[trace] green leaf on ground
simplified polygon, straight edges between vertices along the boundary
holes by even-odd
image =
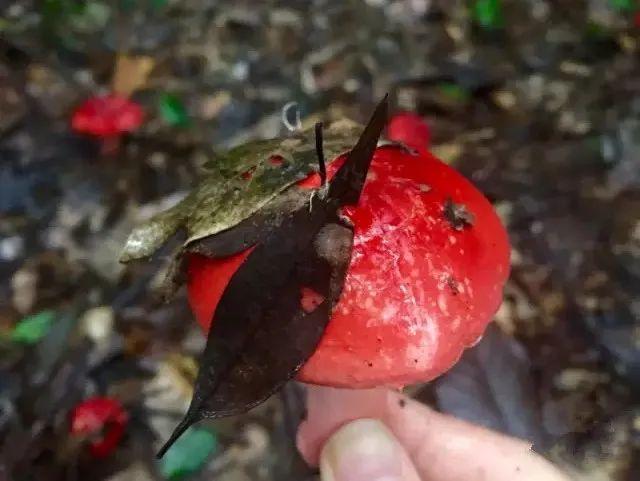
[[[160,461],[160,470],[164,477],[172,481],[181,479],[200,470],[209,458],[216,450],[218,446],[218,442],[215,434],[208,429],[191,427],[172,446]]]
[[[449,82],[444,82],[440,84],[439,83],[438,88],[441,93],[447,97],[457,102],[461,103],[465,103],[469,101],[471,97],[471,95],[468,90],[462,87],[455,83]]]
[[[164,93],[160,98],[158,108],[163,119],[171,126],[184,127],[189,125],[190,121],[188,113],[183,103],[179,97],[173,94]]]
[[[610,0],[611,6],[615,9],[622,12],[632,12],[637,10],[637,0]]]
[[[168,0],[150,0],[151,7],[156,10],[160,10],[165,7],[168,3]]]
[[[504,17],[501,0],[475,0],[473,4],[472,12],[475,23],[484,28],[491,29],[498,29],[504,27]]]
[[[45,310],[33,315],[23,318],[14,328],[11,334],[11,340],[18,343],[27,344],[34,344],[41,340],[49,331],[55,319],[55,312],[50,310]]]

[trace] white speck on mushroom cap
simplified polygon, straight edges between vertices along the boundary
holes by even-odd
[[[414,334],[412,339],[408,344],[405,351],[405,362],[408,366],[412,366],[419,369],[428,369],[436,352],[439,341],[440,332],[437,324],[431,320],[424,320],[420,325]]]
[[[397,306],[391,303],[387,303],[383,309],[381,313],[381,317],[384,322],[386,322],[393,321],[398,311],[399,310]]]
[[[469,296],[472,297],[474,294],[473,288],[472,288],[470,279],[467,277],[466,276],[463,280],[464,286],[465,286]]]
[[[448,308],[447,299],[446,295],[442,292],[438,295],[437,299],[437,303],[438,307],[441,311],[443,314],[448,315],[449,313]]]
[[[374,300],[372,297],[368,297],[365,301],[364,306],[366,309],[371,310],[374,308]]]

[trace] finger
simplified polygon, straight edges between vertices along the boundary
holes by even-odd
[[[360,419],[346,424],[333,434],[325,444],[320,457],[320,469],[322,481],[421,481],[407,453],[385,425],[377,419]]]
[[[516,479],[523,481],[568,481],[567,477],[542,457],[532,452],[530,443],[483,428],[434,411],[421,403],[406,398],[398,393],[389,392],[384,419],[386,423],[407,450],[419,473],[427,481],[466,481],[470,479],[490,479],[494,481],[512,481]]]
[[[312,465],[317,465],[321,448],[330,435],[347,422],[362,418],[382,419],[387,401],[386,396],[386,391],[381,389],[361,390],[353,390],[322,387],[310,385],[307,391],[307,418],[299,427],[297,439],[298,449],[307,462]]]
[[[552,465],[531,451],[529,443],[493,432],[436,412],[421,404],[392,391],[382,389],[354,391],[317,387],[309,387],[308,418],[301,426],[298,435],[298,446],[305,459],[312,463],[317,463],[320,448],[332,432],[348,421],[362,417],[378,418],[387,426],[406,450],[422,479],[432,481],[462,481],[487,478],[493,481],[504,481],[516,479],[524,481],[567,481],[566,477]]]

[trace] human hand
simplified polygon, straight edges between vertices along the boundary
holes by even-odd
[[[479,427],[434,411],[426,406],[389,389],[351,390],[312,386],[308,390],[308,414],[298,431],[298,448],[306,461],[313,465],[320,464],[321,481],[569,481],[568,477],[544,458],[531,451],[530,443]]]

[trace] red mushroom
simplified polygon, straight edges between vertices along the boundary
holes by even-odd
[[[408,112],[402,112],[394,115],[389,121],[387,129],[388,137],[393,140],[404,144],[420,153],[426,153],[431,137],[430,129],[427,124],[423,121],[421,117],[414,113]]]
[[[106,457],[114,451],[123,436],[128,420],[128,416],[119,402],[115,399],[103,397],[92,397],[75,406],[71,414],[70,433],[76,437],[90,437],[89,446],[92,455],[98,458]]]
[[[126,133],[134,131],[142,124],[144,113],[141,106],[128,98],[113,94],[108,95],[91,97],[81,104],[73,113],[71,124],[74,131],[103,139],[103,152],[108,151],[112,152],[118,146],[120,137]]]
[[[297,376],[300,381],[325,385],[360,388],[384,385],[400,386],[432,379],[450,368],[465,349],[478,340],[501,302],[503,288],[509,273],[509,245],[506,232],[488,200],[463,176],[427,152],[424,136],[428,129],[406,116],[392,125],[389,134],[391,140],[408,143],[418,154],[393,146],[379,147],[375,153],[359,204],[342,211],[355,226],[354,247],[342,294],[319,346]],[[207,330],[218,302],[230,278],[250,253],[246,251],[221,260],[191,254],[188,266],[188,291],[190,304],[200,325]],[[298,184],[304,187],[319,186],[319,177],[315,174]],[[343,155],[327,166],[329,178],[337,169]],[[300,297],[303,304],[313,302],[313,293],[303,292]]]

